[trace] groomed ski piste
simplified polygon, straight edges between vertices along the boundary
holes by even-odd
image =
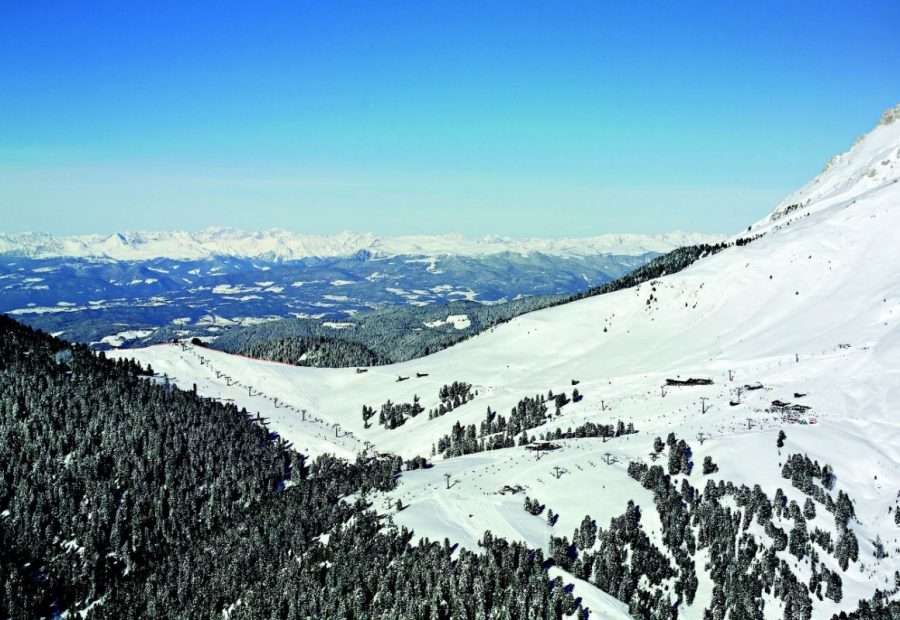
[[[630,461],[652,463],[653,439],[673,433],[690,444],[694,466],[691,475],[677,474],[702,491],[708,479],[760,487],[771,498],[778,488],[801,506],[808,497],[781,475],[787,456],[798,453],[832,467],[837,478],[831,496],[843,491],[851,497],[856,514],[849,525],[859,541],[859,559],[842,572],[834,555],[820,551],[821,562],[843,578],[843,600],[814,599],[813,619],[853,610],[877,589],[892,590],[900,562],[900,528],[893,519],[900,489],[900,231],[900,114],[898,107],[849,151],[835,159],[818,178],[780,204],[773,214],[739,235],[760,238],[700,260],[686,270],[632,288],[528,314],[426,358],[367,370],[303,368],[253,360],[180,343],[112,353],[135,358],[189,390],[195,382],[201,395],[229,400],[263,417],[270,428],[311,456],[327,452],[351,458],[367,449],[432,460],[433,468],[404,472],[396,491],[375,498],[374,506],[420,536],[476,548],[485,530],[547,551],[550,535],[570,536],[588,514],[603,528],[632,500],[641,507],[643,529],[666,554],[652,493],[625,472]],[[520,446],[450,458],[432,457],[432,446],[456,424],[480,426],[488,407],[506,416],[522,397],[573,392],[573,379],[583,399],[567,404],[545,425],[528,431],[529,437],[586,423],[632,423],[638,432],[618,437],[552,440],[560,449],[538,452]],[[361,407],[410,402],[416,394],[426,411],[439,405],[438,390],[454,381],[470,382],[476,398],[433,420],[425,412],[388,431],[375,416],[365,428]],[[563,573],[595,617],[628,618],[627,605],[586,582]],[[713,589],[701,549],[695,557],[699,586],[694,604],[679,608],[681,618],[702,618]],[[555,525],[522,509],[526,494],[559,514]],[[785,550],[778,553],[804,583],[810,580],[809,566]],[[819,515],[808,524],[838,535],[831,515],[819,504]],[[782,617],[783,602],[766,594],[765,617]],[[667,379],[708,378],[713,384],[664,387]],[[704,476],[699,465],[708,455],[719,470]],[[806,407],[796,411],[772,405],[777,400]],[[874,541],[881,539],[887,557],[876,558]],[[787,437],[782,448],[775,447],[780,429]],[[773,520],[790,531],[787,517]]]

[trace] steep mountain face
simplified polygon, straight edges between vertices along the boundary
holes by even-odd
[[[859,618],[889,617],[885,601],[897,597],[900,566],[900,432],[895,411],[900,392],[900,249],[899,121],[896,108],[872,131],[752,230],[764,236],[700,260],[683,271],[627,289],[524,315],[447,350],[417,360],[360,371],[300,368],[246,359],[211,350],[166,345],[119,354],[145,361],[177,382],[266,415],[272,428],[311,454],[329,452],[351,456],[367,449],[433,458],[434,467],[405,472],[397,488],[383,494],[375,506],[422,537],[451,540],[474,550],[484,530],[546,550],[584,605],[603,617],[670,617],[675,607],[680,618],[726,617],[826,618],[860,609]],[[465,397],[447,397],[453,382]]]
[[[458,235],[380,237],[369,233],[342,233],[331,236],[305,235],[282,230],[247,232],[230,229],[213,228],[200,232],[138,232],[62,237],[45,234],[0,234],[0,254],[38,258],[74,257],[83,258],[101,258],[129,261],[158,259],[197,260],[220,256],[286,261],[314,257],[345,257],[365,253],[370,256],[383,257],[399,255],[432,256],[484,256],[501,253],[530,254],[536,253],[570,258],[605,254],[636,255],[653,252],[665,252],[682,246],[716,241],[720,236],[678,232],[656,235],[617,234],[578,239],[514,239],[495,236],[473,239]]]
[[[821,173],[809,183],[783,200],[764,223],[772,224],[794,215],[827,208],[839,204],[847,204],[872,192],[876,192],[900,181],[900,104],[883,114],[877,127],[869,133],[857,140],[850,150],[832,158]]]

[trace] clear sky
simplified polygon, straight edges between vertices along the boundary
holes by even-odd
[[[525,1],[367,2],[53,2],[0,0],[0,232],[42,231],[60,234],[230,226],[252,229],[279,227],[303,232],[370,231],[382,234],[461,232],[471,235],[576,236],[610,232],[735,231],[766,214],[783,195],[818,172],[826,160],[873,126],[882,110],[900,101],[900,2],[759,1],[749,2],[529,2]]]

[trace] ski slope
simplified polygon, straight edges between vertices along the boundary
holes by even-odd
[[[163,345],[113,354],[137,358],[186,387],[196,382],[199,393],[231,400],[267,417],[271,428],[311,455],[327,451],[350,457],[368,447],[409,457],[430,456],[432,445],[456,423],[479,425],[488,407],[505,415],[523,396],[571,391],[573,378],[584,400],[566,405],[560,417],[528,434],[576,426],[585,421],[634,423],[639,433],[612,439],[557,440],[563,448],[540,455],[519,447],[441,460],[433,468],[404,473],[398,489],[376,500],[376,506],[425,538],[450,540],[474,549],[484,530],[546,548],[551,533],[569,536],[587,513],[603,528],[632,499],[643,508],[643,527],[652,538],[661,531],[651,494],[626,475],[628,461],[647,461],[654,437],[674,432],[692,445],[696,466],[689,479],[698,488],[706,484],[698,463],[710,455],[720,468],[709,478],[761,486],[770,497],[778,487],[802,506],[805,496],[780,475],[786,456],[799,452],[835,468],[837,486],[855,501],[859,559],[843,574],[843,601],[815,601],[814,619],[851,610],[878,587],[889,590],[900,564],[900,531],[891,513],[900,489],[900,272],[900,123],[892,116],[837,159],[818,178],[782,203],[771,216],[751,227],[763,237],[701,260],[683,271],[637,287],[525,315],[444,351],[418,360],[368,370],[299,368],[178,345]],[[468,381],[478,393],[477,398],[432,421],[424,413],[393,430],[363,424],[361,406],[420,399],[426,410],[438,405],[438,388],[454,381]],[[574,588],[597,617],[627,617],[627,607],[583,581]],[[699,591],[693,605],[679,610],[684,618],[701,618],[712,587],[698,560]],[[521,508],[525,492],[561,515],[553,528]],[[768,410],[773,399],[804,403],[812,408],[791,422]],[[660,389],[667,378],[708,377],[713,385]],[[871,541],[882,538],[889,556],[876,561]],[[766,617],[781,617],[780,603],[773,599],[766,607]],[[738,387],[759,382],[764,388],[743,393],[735,406]],[[821,516],[809,524],[834,530],[830,517]],[[779,428],[788,435],[784,449],[775,448]],[[500,493],[504,485],[523,487],[523,494]],[[833,557],[822,554],[832,570],[839,570]]]

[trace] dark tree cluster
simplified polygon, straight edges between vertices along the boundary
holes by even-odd
[[[119,590],[88,614],[88,620],[159,618],[217,618],[227,609],[232,620],[305,620],[309,618],[347,619],[386,618],[401,620],[450,620],[458,618],[560,619],[578,610],[578,603],[559,577],[550,581],[543,552],[485,534],[480,544],[481,553],[455,549],[446,539],[441,544],[425,540],[411,547],[412,532],[387,526],[372,512],[350,506],[328,513],[327,545],[319,540],[324,522],[307,523],[317,506],[305,507],[303,499],[291,498],[292,488],[258,515],[210,540],[208,545],[192,547],[187,554],[166,561],[143,583]],[[354,517],[341,524],[339,517]]]
[[[692,455],[692,451],[689,445],[682,439],[677,439],[674,433],[669,433],[666,443],[669,449],[668,456],[668,467],[669,475],[674,475],[681,474],[690,475],[693,468]]]
[[[524,510],[533,516],[537,516],[541,514],[545,509],[545,505],[541,503],[536,499],[533,499],[526,495],[524,502]]]
[[[349,327],[337,330],[330,326],[335,317],[278,320],[260,324],[233,328],[220,335],[210,346],[227,352],[270,359],[277,355],[285,362],[326,367],[354,367],[395,363],[419,358],[444,349],[522,314],[547,307],[568,299],[568,294],[528,297],[491,305],[468,301],[459,301],[422,307],[410,306],[386,308],[342,319]],[[461,329],[451,324],[438,324],[452,314],[465,314],[471,325]],[[432,323],[432,327],[422,329],[423,323]]]
[[[420,469],[427,469],[432,467],[432,463],[431,465],[426,458],[421,456],[417,456],[410,459],[405,462],[406,470],[408,471],[412,471]]]
[[[439,439],[432,448],[432,455],[443,455],[447,458],[480,452],[486,450],[484,439],[479,441],[476,435],[475,426],[471,424],[464,428],[457,420],[454,424],[449,435],[445,435]]]
[[[709,475],[715,473],[719,471],[718,465],[714,462],[710,456],[705,456],[703,462],[702,467],[702,471],[703,475]]]
[[[591,289],[583,293],[571,296],[568,300],[585,298],[636,286],[654,279],[681,271],[702,258],[714,255],[734,244],[726,242],[721,242],[714,244],[701,244],[679,248],[657,258],[616,280]]]
[[[823,504],[827,504],[830,497],[824,490],[833,490],[836,478],[832,468],[828,465],[820,466],[818,462],[810,459],[804,454],[791,454],[782,467],[782,477],[790,480],[793,486]],[[820,481],[821,487],[816,485],[815,480]]]
[[[655,478],[655,495],[658,512],[666,515],[663,524],[666,544],[687,568],[685,552],[690,554],[693,547],[709,550],[710,574],[714,584],[713,595],[707,610],[713,617],[763,617],[763,592],[771,592],[797,610],[797,618],[810,618],[804,609],[811,611],[811,602],[804,584],[799,584],[787,564],[776,556],[779,545],[767,546],[746,531],[752,521],[772,526],[768,499],[757,485],[752,489],[708,481],[704,492],[700,493],[683,480],[682,489],[688,497],[666,481],[661,468],[654,467],[658,474],[644,478],[644,486]],[[743,513],[719,502],[721,498],[732,496]],[[688,529],[679,530],[687,522],[696,528],[696,534]]]
[[[440,402],[437,408],[429,409],[429,420],[442,416],[460,406],[475,398],[475,393],[471,391],[472,385],[464,382],[455,381],[451,384],[442,386],[439,390],[439,398]]]
[[[568,396],[563,392],[554,395],[551,389],[548,395],[548,399],[547,400],[553,403],[555,408],[555,415],[561,415],[561,411],[563,407],[571,402]],[[574,391],[577,396],[578,394],[577,388]]]
[[[412,403],[394,403],[389,400],[382,404],[380,409],[378,422],[387,429],[392,430],[404,424],[408,418],[415,417],[425,410],[419,402],[419,397],[414,395]],[[364,405],[362,406],[362,415],[365,427],[368,428],[368,420],[372,418],[375,414],[374,408]]]

